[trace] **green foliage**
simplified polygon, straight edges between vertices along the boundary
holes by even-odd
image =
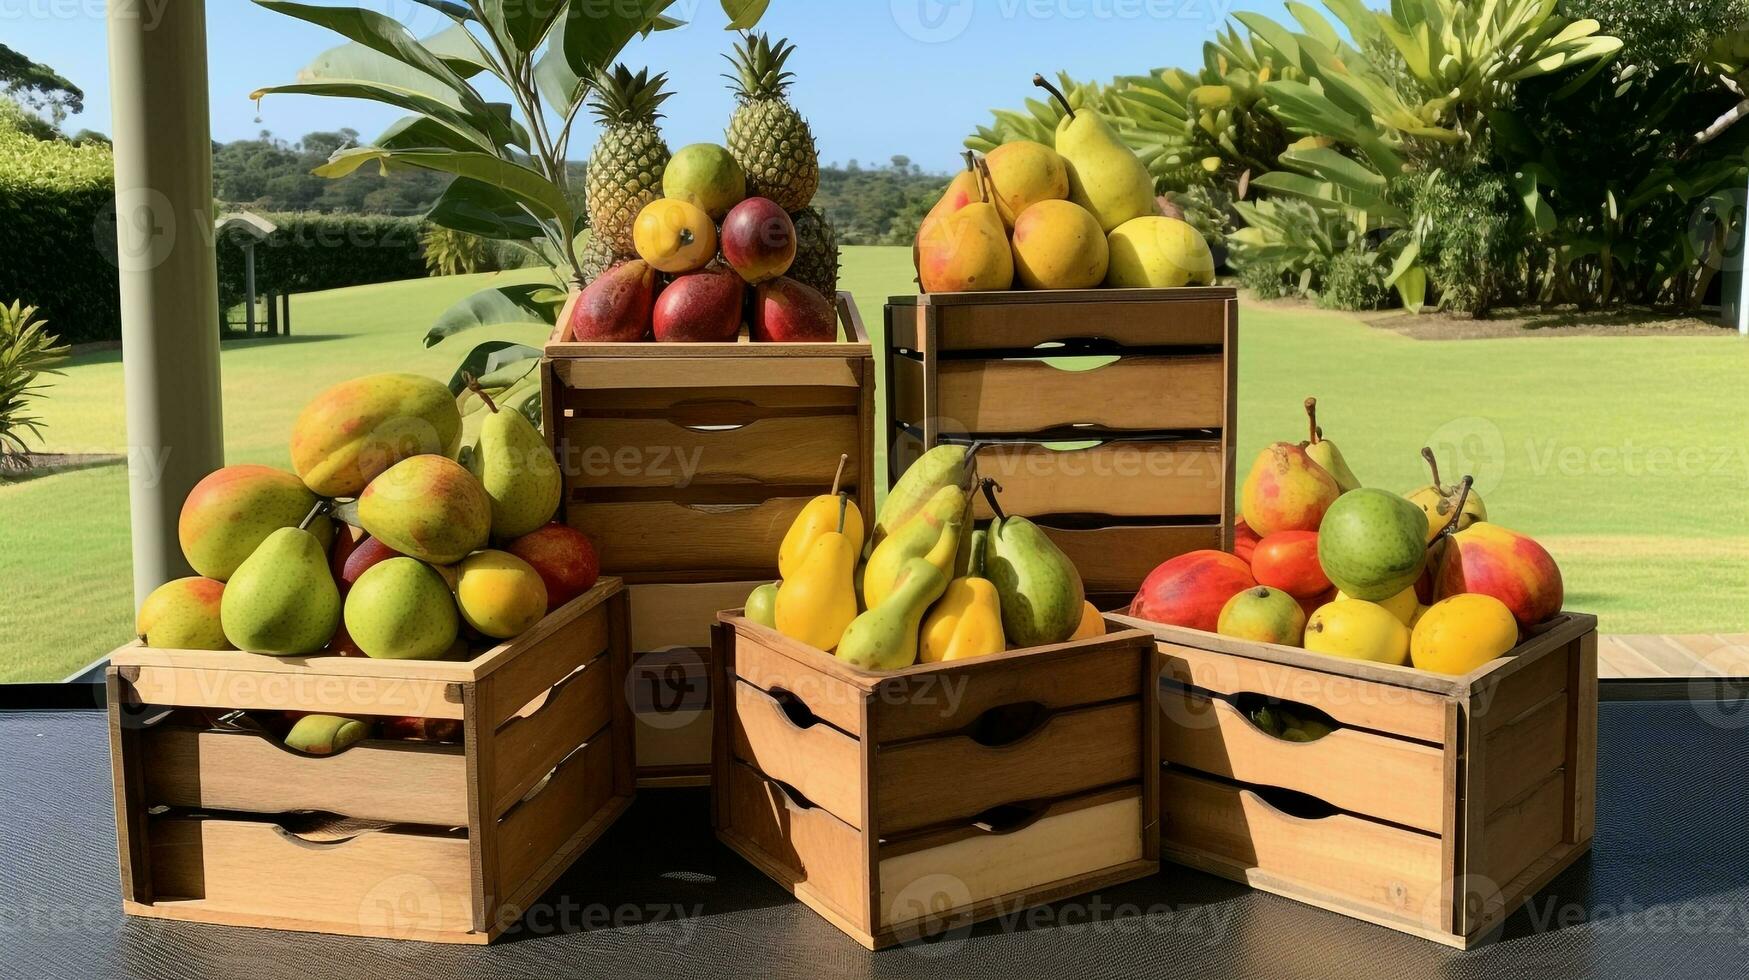
[[[62,339],[72,343],[117,339],[120,331],[117,268],[114,255],[113,155],[107,146],[96,143],[75,144],[61,140],[43,140],[5,125],[0,118],[0,229],[0,295],[14,296],[41,310],[44,316],[59,325]],[[0,117],[11,102],[0,98]]]
[[[83,112],[83,92],[75,85],[45,65],[34,61],[4,44],[0,44],[0,83],[5,93],[34,109],[48,112],[50,121],[56,126],[70,113]]]
[[[1693,61],[1702,54],[1713,39],[1749,22],[1749,2],[1742,0],[1559,0],[1558,13],[1571,19],[1593,19],[1600,23],[1603,32],[1623,40],[1620,62],[1627,65],[1664,65]]]
[[[939,198],[950,178],[924,172],[906,157],[894,157],[889,166],[864,168],[852,161],[848,167],[822,167],[820,184],[813,205],[825,213],[835,228],[840,245],[911,245],[922,219]]]
[[[276,231],[255,245],[257,294],[313,291],[422,277],[427,273],[420,240],[422,219],[379,215],[300,213],[261,215],[278,226]],[[227,310],[244,301],[247,294],[243,244],[254,237],[239,229],[230,229],[216,242],[220,307]]]
[[[1483,169],[1463,171],[1436,170],[1408,179],[1414,234],[1419,242],[1421,259],[1447,308],[1482,316],[1493,306],[1516,294],[1523,281],[1520,265],[1527,246],[1524,212],[1505,176]]]
[[[1317,304],[1319,308],[1352,311],[1381,309],[1388,305],[1391,298],[1391,288],[1386,282],[1390,269],[1380,252],[1354,247],[1339,253],[1330,260],[1322,286],[1317,295]]]
[[[481,272],[500,271],[496,262],[497,256],[486,239],[440,226],[430,225],[423,230],[420,240],[427,271],[431,276],[463,275]]]
[[[1268,198],[1253,202],[1236,202],[1235,207],[1246,226],[1228,236],[1231,249],[1229,260],[1247,284],[1266,293],[1275,292],[1264,285],[1278,279],[1290,295],[1312,296],[1322,288],[1333,258],[1354,246],[1356,239],[1355,227],[1338,211],[1317,208],[1307,201],[1288,198]]]
[[[38,381],[44,373],[59,374],[55,369],[69,349],[46,331],[46,323],[36,318],[36,308],[14,301],[10,307],[0,306],[0,469],[24,468],[28,448],[23,438],[27,431],[40,441],[42,419],[31,414],[31,400],[45,389]]]

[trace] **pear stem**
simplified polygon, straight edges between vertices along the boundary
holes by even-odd
[[[471,373],[463,373],[463,379],[466,387],[480,398],[493,414],[497,414],[499,410],[494,401]]]
[[[979,178],[977,183],[981,203],[995,204],[995,196],[993,180],[985,160],[979,159],[976,165]]]
[[[1007,518],[996,497],[996,493],[1001,491],[1002,487],[994,479],[986,478],[980,481],[979,485],[996,517],[999,522],[1006,522]]]
[[[971,150],[966,150],[962,155],[966,162],[966,171],[976,173],[975,152]]]
[[[844,492],[838,492],[837,495],[840,503],[837,528],[837,533],[842,534],[845,528],[845,523],[849,501],[848,494]]]
[[[831,489],[831,493],[835,495],[839,494],[841,485],[842,477],[849,458],[848,454],[841,454],[840,458]]]
[[[1308,417],[1310,434],[1309,444],[1316,445],[1321,441],[1321,431],[1317,425],[1316,410],[1316,397],[1308,397],[1303,404]]]
[[[333,502],[328,499],[319,499],[303,520],[298,524],[298,530],[307,531],[309,527],[318,517],[323,516],[332,510]]]
[[[1423,447],[1420,452],[1422,457],[1427,463],[1431,472],[1433,488],[1437,494],[1443,495],[1443,490],[1440,481],[1437,459],[1430,447]]]
[[[1455,534],[1462,519],[1466,502],[1472,488],[1473,476],[1465,475],[1460,484],[1453,515],[1447,525],[1441,529],[1439,537],[1444,537]]]
[[[1062,106],[1069,118],[1074,119],[1076,115],[1074,110],[1067,99],[1059,89],[1050,82],[1041,74],[1035,73],[1032,84],[1046,90]]]

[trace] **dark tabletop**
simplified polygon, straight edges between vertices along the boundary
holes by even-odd
[[[938,944],[867,953],[713,840],[704,791],[647,791],[596,848],[575,865],[544,900],[546,914],[487,949],[348,939],[123,918],[120,911],[104,717],[89,711],[0,714],[0,977],[247,977],[252,978],[641,976],[828,980],[839,977],[1322,977],[1345,978],[1643,976],[1726,978],[1749,974],[1749,705],[1717,702],[1607,702],[1601,707],[1597,831],[1594,849],[1509,921],[1499,941],[1466,954],[1169,865],[1158,877],[1049,907],[1016,921],[988,923]]]

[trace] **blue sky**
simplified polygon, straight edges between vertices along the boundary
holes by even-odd
[[[1281,0],[775,0],[761,27],[792,39],[799,47],[790,65],[799,75],[792,97],[813,124],[824,160],[880,162],[902,153],[932,171],[951,170],[961,140],[997,106],[1015,106],[1035,91],[1029,83],[1033,71],[1098,79],[1160,66],[1201,64],[1201,47],[1233,10],[1260,10],[1285,20]],[[294,96],[269,97],[258,110],[247,94],[259,86],[291,81],[300,67],[339,39],[327,32],[238,0],[208,0],[212,128],[217,140],[253,137],[262,129],[292,140],[311,130],[352,127],[371,137],[398,114],[369,104]],[[665,131],[671,145],[720,140],[734,101],[720,75],[732,36],[717,0],[679,0],[670,10],[691,21],[690,26],[632,43],[623,56],[631,64],[669,71],[675,96],[666,103]],[[6,43],[65,75],[86,90],[86,110],[67,127],[111,130],[102,0],[0,0],[0,33]],[[448,25],[441,16],[409,0],[360,0],[360,4],[398,17],[423,37]],[[585,158],[594,139],[593,127],[574,136],[571,156]]]

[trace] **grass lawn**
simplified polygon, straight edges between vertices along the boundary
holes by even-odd
[[[1240,471],[1271,440],[1304,438],[1302,398],[1315,393],[1326,434],[1337,441],[1364,482],[1404,491],[1425,482],[1417,450],[1432,443],[1455,476],[1464,468],[1476,474],[1494,520],[1538,537],[1564,565],[1570,607],[1598,612],[1608,632],[1734,632],[1749,629],[1749,515],[1740,504],[1749,483],[1749,442],[1742,437],[1742,419],[1749,418],[1749,348],[1731,337],[1544,337],[1426,341],[1368,327],[1348,316],[1295,309],[1251,308],[1241,323]],[[0,486],[0,579],[9,594],[0,607],[0,681],[59,679],[128,637],[132,606],[125,471],[113,464]],[[223,357],[227,461],[287,465],[288,427],[305,400],[333,382],[378,370],[411,370],[446,379],[475,336],[428,351],[419,346],[425,327],[441,310],[491,277],[464,277],[370,286],[294,297],[292,339],[227,343]],[[119,352],[77,357],[43,402],[48,452],[125,452]],[[845,256],[845,286],[856,294],[869,329],[879,333],[884,297],[912,290],[908,249],[852,247]],[[478,334],[539,343],[542,330],[522,329]]]

